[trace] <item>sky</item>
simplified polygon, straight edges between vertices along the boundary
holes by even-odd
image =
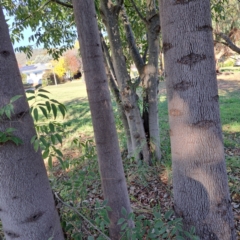
[[[36,47],[34,42],[31,41],[30,43],[28,39],[29,39],[29,38],[33,33],[31,29],[29,28],[28,28],[23,31],[24,39],[23,39],[19,42],[14,43],[13,47],[15,48],[13,49],[23,46],[33,45],[33,48],[38,48]],[[5,15],[7,20],[8,20],[9,25],[11,25],[11,23],[15,20],[13,19],[15,18],[11,17]],[[39,48],[41,48],[41,46],[38,47]]]

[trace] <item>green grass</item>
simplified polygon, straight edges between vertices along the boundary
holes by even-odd
[[[79,137],[83,139],[88,138],[93,138],[93,130],[90,111],[89,104],[87,98],[86,86],[84,82],[80,80],[74,81],[67,83],[55,86],[49,86],[44,88],[51,93],[52,98],[57,100],[65,105],[67,109],[67,113],[64,120],[69,126],[67,130],[68,131],[70,140]],[[62,117],[58,117],[57,120],[62,121]]]
[[[230,72],[228,71],[232,72],[230,71],[239,72],[240,71],[240,67],[236,67],[232,66],[234,67],[221,67],[220,70],[222,72]]]

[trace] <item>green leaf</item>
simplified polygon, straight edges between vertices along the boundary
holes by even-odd
[[[36,96],[41,97],[46,99],[50,99],[49,98],[47,95],[43,94],[42,95],[41,93]]]
[[[122,216],[127,216],[127,210],[123,207],[122,206],[121,213],[124,215]]]
[[[49,126],[51,132],[55,132],[55,127],[50,121]]]
[[[129,212],[128,219],[128,220],[132,219],[134,214],[133,213],[132,211],[130,214]]]
[[[49,114],[51,112],[51,108],[50,103],[51,102],[47,101],[45,103],[47,107]]]
[[[33,113],[34,115],[34,119],[37,123],[38,119],[38,109],[36,108],[34,108]]]
[[[5,132],[7,133],[11,133],[17,130],[14,128],[7,128]]]
[[[63,157],[63,156],[62,152],[58,149],[57,150],[54,146],[54,151],[59,155],[57,156]]]
[[[62,105],[58,105],[58,107],[64,119],[66,113],[66,109],[64,105],[60,104]]]
[[[57,108],[55,104],[51,104],[52,110],[53,111],[54,119],[56,119],[57,115]]]
[[[23,96],[24,95],[17,95],[15,96],[10,99],[10,103],[13,103],[14,102]]]
[[[30,93],[34,94],[35,92],[35,90],[27,90],[26,93]]]
[[[39,148],[39,140],[37,138],[34,142],[34,148],[35,152],[37,152]]]
[[[47,111],[44,107],[40,106],[39,108],[40,108],[44,116],[48,119],[48,115]]]
[[[29,101],[35,98],[35,96],[31,96],[27,98],[27,101]]]
[[[20,138],[13,136],[11,137],[11,141],[13,141],[18,147],[18,145],[23,144],[23,142]]]
[[[42,88],[37,91],[41,92],[50,93],[50,92]]]
[[[62,138],[60,134],[55,134],[55,136],[59,142],[60,143],[62,144]]]
[[[185,240],[185,238],[181,236],[177,236],[176,240]]]
[[[166,218],[164,219],[169,219],[173,214],[173,212],[174,211],[170,210],[166,212],[164,216]]]
[[[9,108],[5,109],[5,113],[9,120],[10,118],[11,120],[11,110],[12,109]]]
[[[56,143],[55,138],[55,136],[53,135],[51,135],[51,140],[54,145]]]
[[[31,144],[33,144],[37,138],[37,136],[35,134],[31,139]]]
[[[124,230],[125,230],[128,224],[129,223],[124,223],[121,227],[122,232]]]
[[[61,103],[54,99],[50,99],[51,102],[56,103],[59,105],[61,104]]]
[[[48,161],[48,165],[50,169],[53,167],[52,160],[52,156],[49,156]]]
[[[122,218],[120,218],[117,223],[117,225],[120,225],[126,221],[126,219]]]
[[[47,148],[42,155],[43,159],[47,158],[49,154],[49,148]]]
[[[44,136],[42,136],[41,135],[40,140],[45,147],[49,145],[47,141],[46,141]]]
[[[88,239],[86,240],[94,240],[94,237],[92,236],[88,236]]]

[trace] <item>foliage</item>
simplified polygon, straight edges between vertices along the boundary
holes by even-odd
[[[26,84],[27,82],[27,74],[21,73],[21,76],[23,84]]]
[[[223,67],[233,67],[235,62],[235,60],[233,59],[229,59],[227,60],[220,65]]]
[[[66,69],[70,71],[73,74],[75,74],[80,70],[81,66],[81,62],[78,51],[76,49],[72,49],[67,51],[66,52],[64,55],[64,60]]]
[[[173,214],[172,210],[167,211],[164,215],[164,218],[162,215],[157,209],[153,209],[153,216],[154,216],[152,220],[146,219],[142,214],[136,217],[134,213],[127,214],[127,212],[123,207],[122,211],[123,217],[118,220],[118,224],[121,224],[122,235],[122,239],[130,240],[145,239],[143,238],[152,239],[172,239],[183,240],[187,238],[194,240],[200,239],[194,235],[195,229],[193,228],[188,232],[183,230],[183,224],[181,218],[170,218]],[[128,228],[128,221],[134,221],[136,226],[133,228]]]
[[[63,137],[65,136],[65,131],[66,125],[55,120],[59,112],[62,116],[64,118],[66,114],[66,107],[55,99],[51,99],[48,95],[49,93],[46,89],[38,88],[41,86],[36,86],[36,90],[28,90],[27,92],[29,96],[27,100],[31,102],[30,108],[30,112],[31,112],[35,122],[35,127],[37,132],[37,136],[32,136],[31,143],[33,144],[35,151],[38,151],[39,147],[42,151],[42,155],[44,159],[48,157],[48,163],[50,168],[52,168],[53,157],[56,157],[61,164],[63,161],[62,159],[63,155],[57,146],[62,145],[63,141]],[[39,121],[41,117],[45,117],[47,121],[41,122]],[[42,114],[40,117],[40,113]]]
[[[53,68],[53,70],[60,78],[63,77],[63,76],[66,72],[67,71],[66,66],[65,59],[62,57],[60,57],[56,62],[56,60],[52,62]]]
[[[17,95],[11,98],[9,103],[1,108],[0,109],[0,123],[3,122],[9,122],[9,125],[10,127],[5,129],[4,131],[0,131],[0,145],[5,143],[8,142],[12,142],[16,144],[17,146],[23,143],[21,139],[18,137],[14,135],[14,133],[16,130],[16,129],[11,127],[12,115],[14,114],[14,107],[13,103],[23,96],[21,95]]]
[[[11,35],[11,39],[13,43],[21,41],[24,37],[23,30],[29,27],[33,30],[33,35],[28,39],[33,43],[35,42],[37,47],[41,45],[55,58],[57,58],[67,49],[71,48],[76,38],[77,38],[76,31],[74,24],[74,19],[73,12],[71,8],[65,8],[60,6],[53,1],[39,0],[18,0],[14,1],[10,0],[6,0],[1,3],[5,9],[7,16],[11,16],[14,17],[14,21],[10,23]],[[26,48],[18,48],[17,50],[23,51],[31,56],[31,48],[30,46]]]

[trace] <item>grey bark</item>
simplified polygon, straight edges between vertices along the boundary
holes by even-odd
[[[104,67],[104,63],[100,39],[99,33],[97,25],[95,9],[93,0],[89,1],[83,0],[74,0],[73,2],[75,19],[77,26],[81,48],[83,67],[85,73],[86,85],[91,112],[98,157],[100,171],[104,198],[108,200],[108,204],[113,210],[109,212],[110,224],[110,239],[120,239],[120,225],[117,225],[117,221],[122,217],[121,210],[123,206],[129,214],[131,210],[124,173],[119,145],[117,135],[112,108],[111,104],[110,93],[108,87],[107,78]]]
[[[143,58],[142,58],[136,45],[134,35],[132,31],[131,26],[124,8],[122,8],[121,14],[125,28],[126,36],[130,53],[137,68],[143,85],[144,91],[143,102],[144,106],[143,115],[145,134],[146,133],[149,150],[154,158],[157,160],[161,160],[160,141],[160,135],[158,113],[158,68],[159,46],[160,25],[159,16],[156,10],[155,0],[147,0],[147,18],[144,18],[144,23],[146,24],[148,40],[148,51],[149,55],[147,64],[145,64]],[[134,5],[137,12],[142,16],[136,6],[133,0],[132,2]]]
[[[118,25],[118,17],[121,6],[115,5],[109,0],[101,0],[101,11],[104,23],[106,27],[108,34],[112,56],[114,68],[118,82],[118,84],[125,111],[127,117],[131,135],[132,142],[134,153],[138,160],[143,154],[143,160],[147,163],[149,163],[149,152],[142,120],[141,117],[140,111],[137,104],[137,96],[129,75],[127,71],[125,59],[123,53]]]
[[[185,229],[189,229],[193,225],[201,240],[232,240],[236,239],[230,199],[224,155],[224,151],[219,112],[218,94],[215,67],[211,21],[210,4],[210,0],[160,0],[160,12],[165,62],[166,78],[167,86],[171,144],[173,168],[173,180],[174,206],[177,216],[182,217]]]
[[[155,0],[147,0],[147,19],[148,23],[147,26],[147,30],[149,53],[148,63],[145,69],[144,74],[145,76],[143,80],[148,98],[148,114],[149,128],[150,144],[151,152],[156,160],[161,160],[160,141],[159,118],[158,115],[158,105],[159,101],[158,96],[158,81],[159,70],[158,72],[159,46],[160,42],[159,40],[160,30],[160,26],[159,15],[156,10]]]
[[[29,239],[40,240],[52,238],[56,240],[64,239],[58,214],[54,203],[52,191],[50,187],[46,171],[40,151],[36,152],[30,142],[32,137],[36,135],[33,121],[30,113],[16,59],[10,39],[7,25],[5,21],[1,5],[0,7],[0,81],[1,85],[0,92],[0,108],[8,104],[11,98],[17,95],[22,95],[22,98],[18,99],[14,104],[14,112],[10,120],[6,117],[2,116],[0,120],[0,131],[5,131],[8,127],[16,128],[15,135],[23,140],[23,144],[18,146],[9,141],[0,144],[0,216],[3,226],[4,233],[7,240],[16,239],[24,240]]]
[[[116,76],[114,70],[114,68],[112,64],[112,60],[110,56],[108,48],[103,38],[103,36],[101,36],[101,40],[103,49],[105,65],[107,75],[110,88],[115,98],[117,105],[119,114],[120,114],[124,129],[124,130],[126,137],[127,143],[128,157],[131,157],[133,153],[133,149],[132,144],[131,135],[128,123],[127,116],[126,118],[124,107],[122,102],[120,92],[117,83]]]

